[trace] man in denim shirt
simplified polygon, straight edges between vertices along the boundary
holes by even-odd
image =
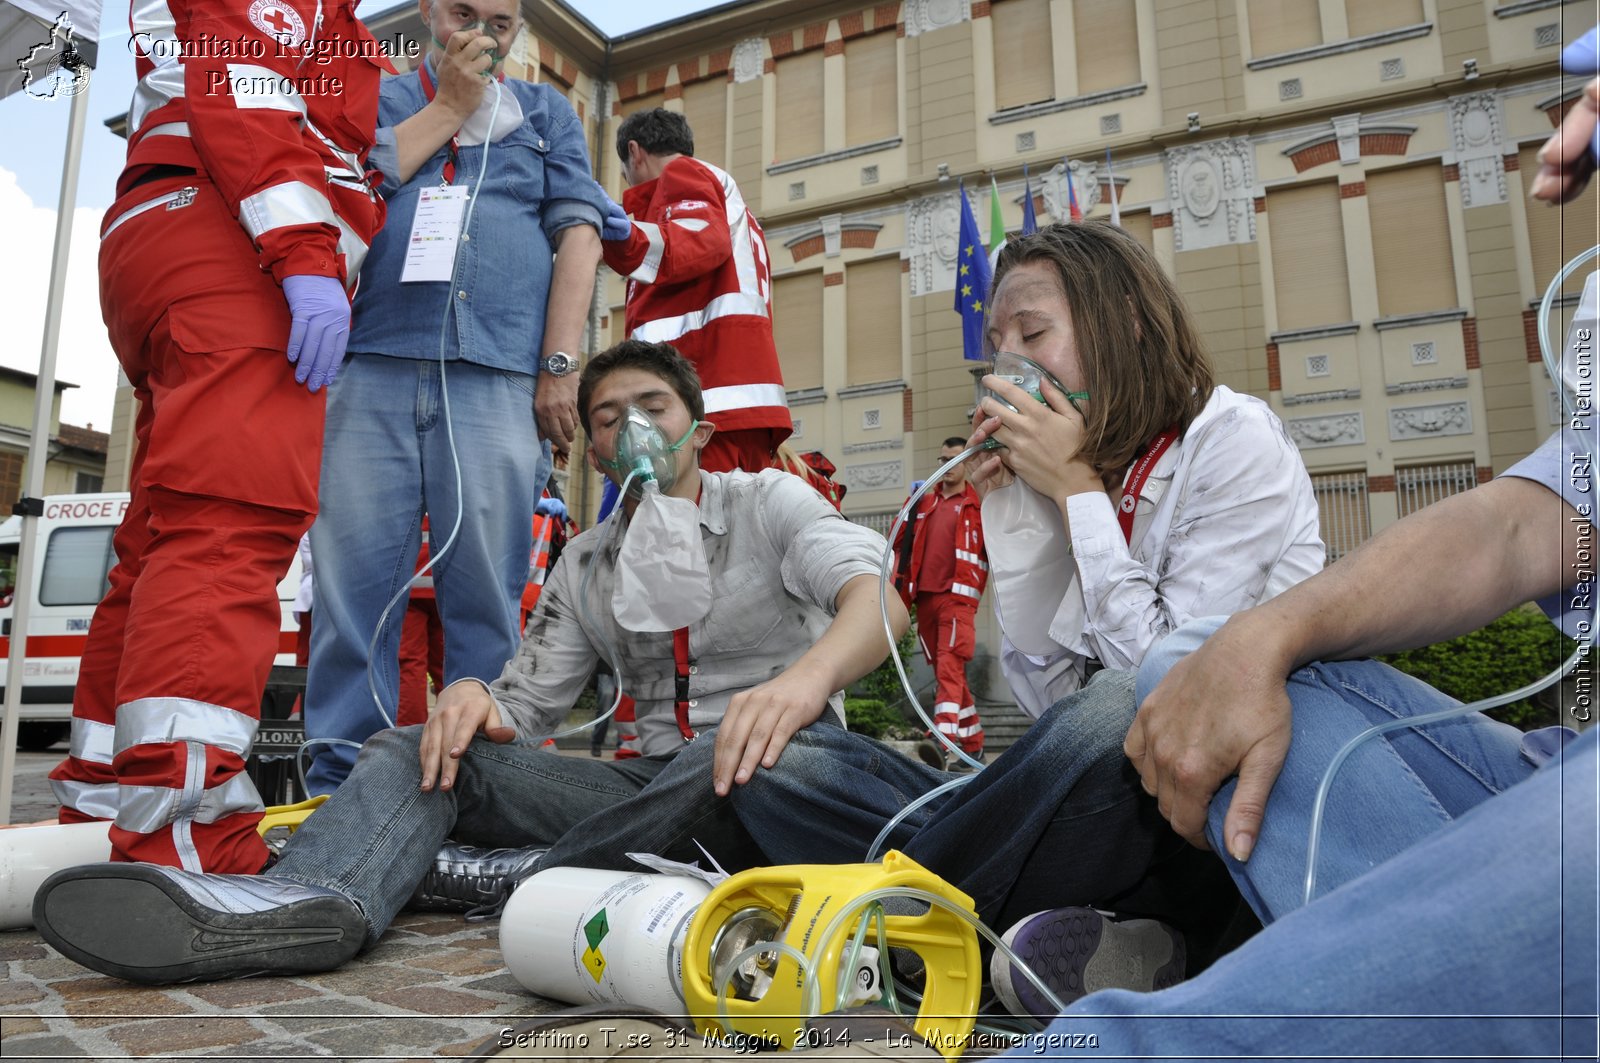
[[[553,87],[493,77],[521,24],[516,0],[421,0],[421,14],[434,40],[419,70],[383,82],[372,167],[379,172],[390,221],[374,243],[361,277],[347,362],[330,395],[314,548],[320,564],[306,701],[307,735],[358,744],[385,725],[367,685],[370,645],[379,697],[393,714],[402,601],[373,643],[384,606],[412,576],[424,511],[430,516],[437,562],[433,573],[444,630],[447,679],[493,673],[517,649],[519,604],[531,543],[531,515],[550,470],[551,447],[566,451],[577,425],[575,364],[599,259],[598,228],[606,201],[592,179],[579,119]],[[405,264],[420,200],[452,185],[471,192],[465,232],[457,246],[452,281],[407,281]],[[348,774],[356,752],[349,744],[319,746],[307,781],[312,794],[332,792]]]

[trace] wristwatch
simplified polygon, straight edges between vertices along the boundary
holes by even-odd
[[[565,376],[578,369],[579,363],[577,358],[564,352],[555,352],[548,356],[539,358],[538,367],[540,372],[557,377]]]

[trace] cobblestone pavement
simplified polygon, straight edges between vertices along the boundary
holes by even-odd
[[[113,1060],[169,1058],[391,1060],[459,1058],[509,1025],[567,1006],[526,994],[505,969],[499,947],[497,922],[467,924],[457,913],[403,914],[378,945],[339,971],[314,976],[261,978],[163,988],[137,986],[91,972],[57,954],[32,930],[0,932],[0,958],[6,973],[0,985],[0,1056],[6,1060],[75,1059]],[[19,754],[12,822],[30,822],[55,815],[45,775],[63,755],[60,751]]]

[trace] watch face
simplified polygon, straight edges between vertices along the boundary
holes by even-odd
[[[556,376],[568,375],[576,366],[575,360],[569,355],[562,353],[555,353],[544,360],[544,367],[546,371]]]

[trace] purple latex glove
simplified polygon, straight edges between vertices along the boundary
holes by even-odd
[[[552,516],[563,522],[568,519],[568,511],[564,501],[553,497],[543,497],[538,500],[535,509],[536,514],[547,516]]]
[[[1600,75],[1600,27],[1595,27],[1564,48],[1561,54],[1561,66],[1565,73],[1585,77]],[[1598,128],[1591,142],[1591,152],[1596,162],[1600,164],[1600,128]]]
[[[632,231],[632,222],[623,208],[609,197],[599,183],[595,182],[597,191],[607,205],[601,227],[601,237],[603,241],[614,242],[628,239]]]
[[[285,276],[282,287],[291,313],[291,327],[287,351],[288,362],[296,365],[295,378],[297,383],[304,383],[313,394],[333,381],[345,354],[350,332],[351,306],[343,286],[336,278],[316,275]]]

